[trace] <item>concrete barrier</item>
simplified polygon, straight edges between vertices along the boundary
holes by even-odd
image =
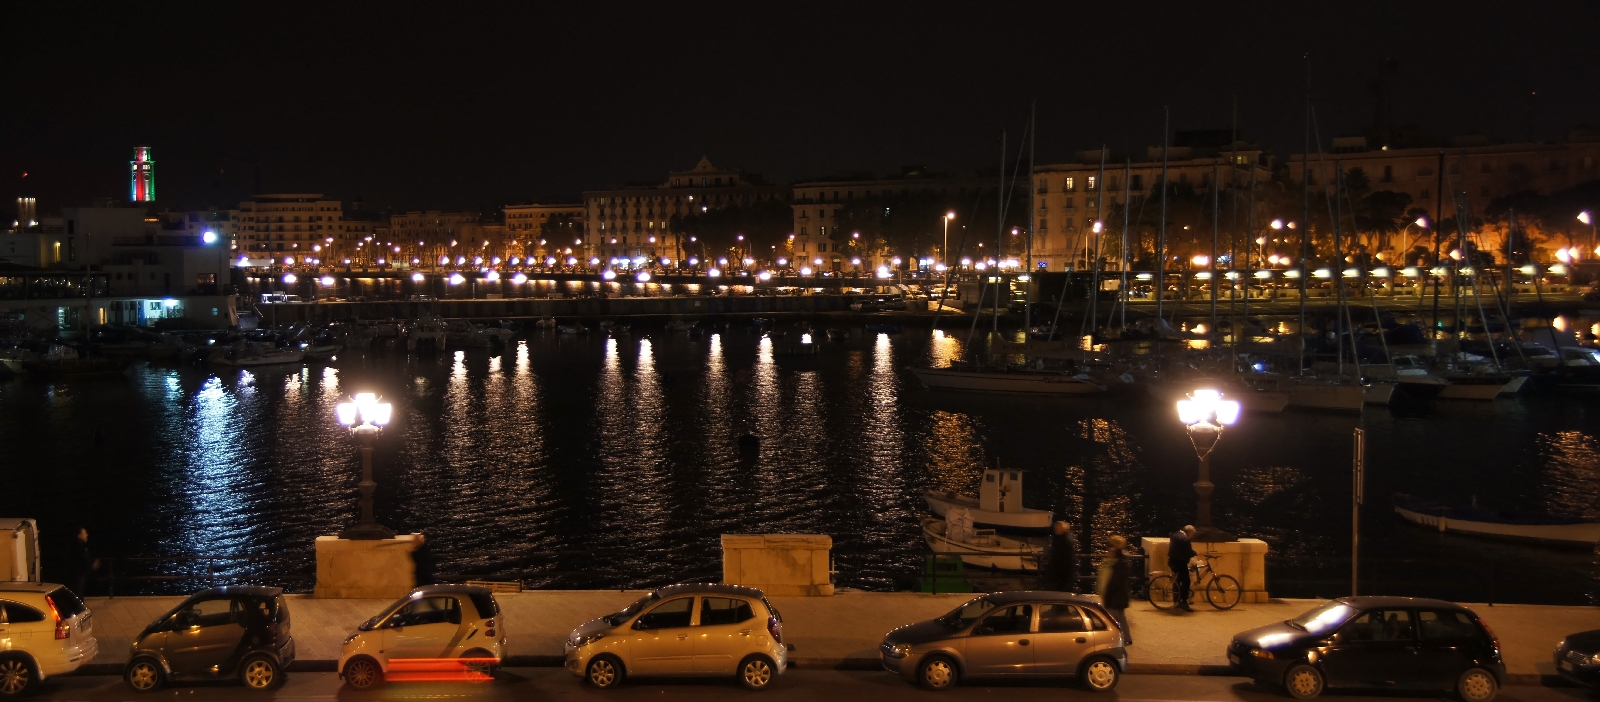
[[[335,536],[320,536],[315,541],[317,563],[315,597],[326,599],[396,599],[416,586],[413,552],[424,542],[423,534],[401,534],[392,539],[362,540],[341,539]]]
[[[1230,575],[1239,581],[1242,589],[1241,603],[1264,603],[1269,601],[1265,577],[1265,556],[1269,549],[1267,543],[1258,539],[1240,539],[1232,542],[1196,542],[1192,545],[1199,554],[1215,553],[1219,556],[1211,562],[1217,573]],[[1167,570],[1167,556],[1170,539],[1163,537],[1141,537],[1141,548],[1146,554],[1147,570]],[[1203,594],[1197,589],[1195,593],[1203,598]]]
[[[746,535],[724,534],[720,537],[723,553],[723,582],[758,588],[773,596],[832,596],[834,591],[831,581],[830,563],[831,537],[824,535],[796,534]]]

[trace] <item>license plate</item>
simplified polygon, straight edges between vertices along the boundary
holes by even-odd
[[[1241,662],[1239,656],[1235,654],[1230,652],[1228,656],[1229,663],[1237,665]]]
[[[1567,671],[1573,671],[1573,665],[1568,661],[1563,660],[1559,662],[1559,669]]]

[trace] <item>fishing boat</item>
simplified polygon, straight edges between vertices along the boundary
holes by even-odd
[[[446,336],[444,322],[437,316],[424,316],[411,326],[407,335],[407,348],[413,350],[426,346],[436,351],[442,351],[446,344]]]
[[[102,357],[96,358],[84,358],[72,347],[61,344],[49,344],[43,354],[34,353],[22,356],[20,360],[21,371],[34,375],[52,377],[78,377],[122,375],[126,368],[125,363]]]
[[[1022,507],[1023,483],[1021,470],[985,469],[978,496],[928,490],[924,496],[931,511],[939,517],[944,517],[953,509],[965,509],[972,519],[976,527],[1015,531],[1046,533],[1052,524],[1052,513],[1048,510]]]
[[[998,535],[991,529],[971,528],[970,516],[961,507],[950,511],[948,521],[926,516],[921,521],[925,541],[936,554],[957,556],[968,566],[1011,571],[1038,571],[1044,545]]]
[[[1013,367],[996,367],[961,364],[943,368],[908,368],[929,389],[953,390],[1043,395],[1086,395],[1106,392],[1106,387],[1086,376],[1070,374],[1066,372]]]
[[[240,342],[228,348],[217,351],[207,360],[213,364],[238,367],[247,367],[291,363],[298,363],[304,360],[304,351],[297,349],[280,349],[267,343],[255,342]]]
[[[330,359],[343,349],[343,344],[324,344],[312,345],[308,344],[302,346],[302,350],[306,359],[322,361]]]
[[[1398,493],[1393,499],[1394,509],[1400,517],[1412,523],[1446,532],[1494,538],[1502,538],[1591,547],[1600,541],[1600,521],[1478,508],[1474,506],[1451,505],[1438,500],[1420,499]]]

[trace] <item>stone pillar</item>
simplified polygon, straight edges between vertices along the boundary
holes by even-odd
[[[317,566],[314,596],[318,598],[353,599],[397,599],[416,586],[413,552],[425,542],[422,533],[398,535],[392,539],[354,540],[328,536],[317,537],[315,542]]]
[[[723,553],[723,583],[757,588],[772,596],[831,596],[833,592],[830,569],[831,536],[823,535],[798,534],[747,535],[724,534],[720,537]]]
[[[1207,543],[1198,541],[1193,543],[1195,551],[1202,554],[1214,551],[1219,557],[1211,562],[1217,573],[1230,575],[1239,581],[1242,589],[1241,603],[1264,603],[1270,600],[1265,583],[1264,558],[1269,549],[1267,543],[1258,539],[1240,539],[1232,542]],[[1149,571],[1168,571],[1167,558],[1169,541],[1168,537],[1141,537],[1141,549],[1146,555],[1147,577]],[[1203,594],[1197,590],[1195,594],[1203,598]]]

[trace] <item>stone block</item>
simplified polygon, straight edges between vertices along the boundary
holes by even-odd
[[[353,599],[396,599],[416,587],[413,552],[424,543],[423,534],[400,534],[393,539],[361,540],[341,539],[335,536],[321,536],[315,540],[317,567],[314,595],[318,598]]]
[[[1211,562],[1217,573],[1230,575],[1239,581],[1243,590],[1241,601],[1247,603],[1263,603],[1269,600],[1265,577],[1265,556],[1269,549],[1268,544],[1260,539],[1241,539],[1231,542],[1196,542],[1192,545],[1198,553],[1215,553],[1219,556]],[[1166,571],[1169,539],[1165,537],[1141,537],[1141,549],[1146,555],[1147,576],[1150,571]]]
[[[831,596],[833,592],[830,569],[831,537],[824,535],[794,534],[749,535],[725,534],[721,537],[724,565],[723,583],[759,588],[771,596]]]

